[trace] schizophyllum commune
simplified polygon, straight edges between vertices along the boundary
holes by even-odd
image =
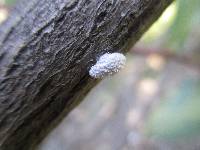
[[[123,54],[119,53],[106,53],[102,55],[96,63],[96,64],[91,67],[89,71],[89,75],[94,78],[103,78],[107,76],[112,75],[118,72],[125,66],[126,58]]]

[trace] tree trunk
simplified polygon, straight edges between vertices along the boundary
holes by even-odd
[[[92,79],[88,73],[89,68],[93,65],[98,57],[107,52],[117,52],[126,53],[163,11],[173,0],[21,0],[12,11],[10,18],[0,26],[0,150],[27,150],[34,149],[37,145],[61,120],[67,113],[81,102],[87,93],[99,80]]]

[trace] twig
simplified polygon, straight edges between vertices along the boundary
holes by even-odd
[[[165,49],[155,49],[147,48],[143,48],[139,47],[141,48],[134,48],[130,51],[137,55],[143,56],[147,56],[155,54],[160,56],[167,60],[174,61],[188,66],[193,67],[199,70],[200,72],[200,59],[193,58],[195,57],[191,54],[192,55],[186,55],[180,54],[182,55],[172,52],[171,50]]]

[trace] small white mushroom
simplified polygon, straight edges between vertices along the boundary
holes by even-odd
[[[91,67],[89,71],[89,75],[94,78],[103,78],[107,76],[112,75],[118,72],[125,66],[126,58],[123,54],[119,53],[106,53],[102,55],[96,63],[96,64]]]

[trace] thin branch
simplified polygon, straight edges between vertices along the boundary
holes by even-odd
[[[199,61],[200,59],[196,59],[191,53],[191,55],[187,54],[188,55],[175,53],[171,50],[167,49],[157,49],[145,48],[139,47],[141,48],[134,48],[130,51],[137,55],[143,56],[147,56],[155,54],[160,56],[167,60],[172,61],[174,61],[185,65],[191,67],[193,67],[200,71],[200,61]]]

